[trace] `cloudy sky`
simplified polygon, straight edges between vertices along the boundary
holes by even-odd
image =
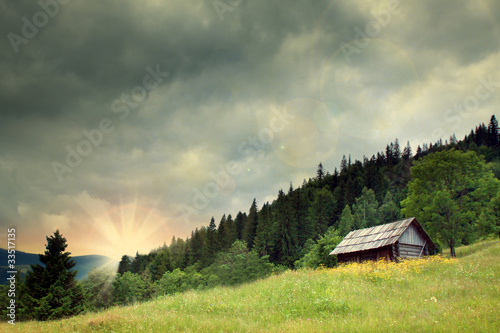
[[[7,228],[16,227],[16,249],[38,253],[44,251],[45,237],[59,228],[68,241],[72,255],[102,254],[114,257],[146,251],[169,242],[173,235],[185,238],[194,228],[208,224],[213,215],[218,223],[222,215],[247,210],[255,197],[259,206],[274,199],[279,191],[313,176],[320,161],[331,173],[345,154],[357,159],[377,153],[397,137],[403,146],[409,140],[414,152],[419,144],[448,138],[454,132],[460,140],[475,125],[489,120],[500,108],[500,2],[494,0],[454,1],[252,0],[184,0],[106,1],[60,0],[24,1],[0,0],[0,207],[1,246],[6,248]]]

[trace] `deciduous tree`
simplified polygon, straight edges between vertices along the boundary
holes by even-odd
[[[482,159],[473,151],[465,152],[453,149],[430,154],[415,163],[411,170],[411,180],[408,185],[409,193],[407,198],[402,201],[402,211],[406,217],[415,217],[420,221],[425,224],[432,236],[437,237],[449,246],[451,256],[455,258],[455,247],[463,239],[470,236],[475,230],[474,225],[481,212],[487,207],[488,203],[498,190],[499,182],[487,167]]]

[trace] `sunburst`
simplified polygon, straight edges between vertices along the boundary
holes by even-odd
[[[166,221],[157,211],[154,207],[150,208],[141,206],[136,199],[135,202],[113,206],[101,214],[90,215],[93,221],[92,226],[87,236],[88,241],[94,252],[108,256],[117,259],[124,255],[133,255],[137,252],[142,253],[147,253],[152,249],[162,245],[171,235]]]

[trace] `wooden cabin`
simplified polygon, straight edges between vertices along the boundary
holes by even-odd
[[[351,231],[337,246],[329,255],[337,255],[338,262],[377,260],[384,258],[388,261],[393,261],[397,258],[416,258],[428,255],[432,251],[437,248],[434,243],[415,218],[409,218],[395,222],[368,228]]]

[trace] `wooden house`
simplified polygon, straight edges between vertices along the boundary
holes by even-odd
[[[351,231],[337,246],[329,255],[337,255],[339,262],[374,260],[378,260],[382,258],[392,261],[398,258],[416,258],[428,255],[432,251],[437,248],[434,243],[414,217],[394,222],[369,228]]]

